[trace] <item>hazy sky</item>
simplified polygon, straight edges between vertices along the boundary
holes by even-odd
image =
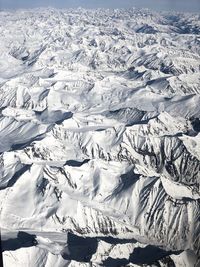
[[[156,10],[164,10],[187,11],[191,11],[200,12],[200,0],[0,0],[0,8],[28,8],[45,6],[49,6],[61,8],[77,7],[94,8],[100,7],[111,8],[118,8],[122,7],[126,8],[133,7],[145,7],[150,8]]]

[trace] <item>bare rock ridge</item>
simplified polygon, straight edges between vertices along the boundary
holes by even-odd
[[[0,11],[0,191],[0,223],[4,267],[76,267],[103,266],[110,267],[127,266],[198,267],[200,263],[200,77],[200,15],[185,13],[157,13],[147,10],[106,10],[102,9],[94,10],[77,9],[63,10],[49,8],[32,10]]]

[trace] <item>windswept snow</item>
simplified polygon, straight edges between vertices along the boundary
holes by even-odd
[[[156,266],[197,267],[200,254],[200,96],[200,18],[199,14],[167,13],[157,13],[146,10],[83,10],[60,10],[50,9],[21,10],[10,12],[0,11],[0,199],[0,220],[4,267],[23,267],[105,266],[109,267],[126,266]]]

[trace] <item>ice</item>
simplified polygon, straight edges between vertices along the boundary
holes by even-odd
[[[158,266],[197,267],[200,254],[200,206],[200,149],[199,145],[200,115],[200,50],[199,41],[200,27],[198,14],[180,13],[157,13],[149,10],[125,9],[110,10],[106,9],[91,10],[79,9],[60,10],[51,8],[40,8],[31,10],[0,11],[0,218],[1,235],[4,265],[8,267],[75,267],[104,266],[108,267],[127,266]]]

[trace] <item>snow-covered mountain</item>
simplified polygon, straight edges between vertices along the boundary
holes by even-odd
[[[32,10],[0,11],[0,222],[4,267],[71,267],[104,266],[108,267],[129,266],[197,267],[199,263],[200,249],[200,14],[157,13],[146,10],[83,10],[58,10],[50,8]]]

